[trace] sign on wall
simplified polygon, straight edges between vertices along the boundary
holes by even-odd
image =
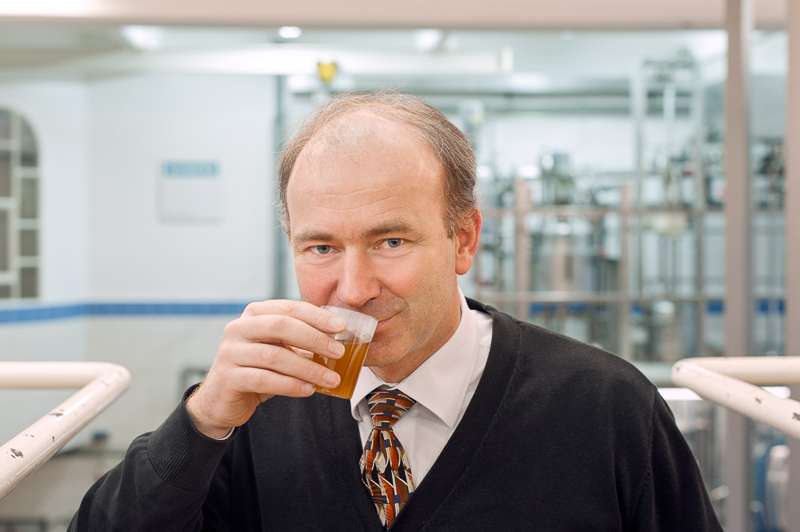
[[[222,191],[219,162],[213,161],[199,161],[183,160],[181,161],[166,161],[162,164],[161,209],[162,218],[170,220],[213,221],[220,220],[222,207]]]

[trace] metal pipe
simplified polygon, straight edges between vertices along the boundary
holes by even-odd
[[[276,197],[270,203],[273,207],[274,217],[270,222],[273,255],[272,298],[277,299],[283,299],[289,296],[287,288],[288,282],[286,272],[287,267],[286,260],[287,251],[286,236],[280,218],[277,205],[280,198]],[[282,149],[286,132],[286,117],[289,97],[286,76],[278,74],[275,78],[275,113],[273,131],[273,145],[274,153],[278,154]],[[277,184],[278,180],[278,160],[276,156],[273,168],[273,182]],[[269,191],[277,196],[277,185]]]
[[[525,222],[527,215],[532,210],[531,191],[526,181],[519,180],[514,183],[515,213],[515,234],[516,238],[515,247],[515,263],[516,279],[515,288],[517,292],[525,292],[529,291],[531,242],[527,231]],[[520,299],[517,306],[517,318],[524,321],[528,320],[528,306]]]
[[[647,303],[664,300],[665,296],[660,294],[648,295],[640,295],[623,292],[592,292],[558,291],[514,292],[491,291],[483,291],[481,300],[490,303],[590,303],[594,304],[613,303]],[[668,300],[674,302],[699,302],[703,296],[698,294],[668,296]]]
[[[630,223],[630,217],[625,214],[620,214],[620,230],[621,248],[618,277],[618,292],[625,297],[630,295]],[[619,341],[619,354],[623,359],[630,360],[634,357],[631,340],[631,310],[629,302],[620,303]],[[632,200],[631,183],[623,183],[621,191],[621,207],[630,209]]]
[[[697,304],[697,356],[702,357],[706,356],[706,316],[707,308],[705,270],[705,213],[707,206],[705,187],[706,179],[703,162],[703,149],[706,137],[705,116],[705,103],[704,90],[699,68],[695,63],[693,69],[694,99],[692,107],[692,119],[696,133],[694,144],[693,164],[694,168],[694,197],[693,207],[695,219],[695,252],[696,290],[700,298]]]
[[[725,356],[740,357],[751,354],[752,342],[751,320],[752,314],[750,251],[749,158],[748,97],[749,75],[749,49],[750,35],[753,28],[752,0],[726,0],[726,28],[728,37],[727,74],[725,85],[725,152],[724,159],[726,188],[725,197],[725,323]],[[746,532],[750,518],[748,489],[749,481],[748,473],[750,450],[747,425],[742,417],[730,413],[727,420],[727,427],[723,442],[723,473],[729,492],[725,507],[726,532]]]
[[[611,214],[623,214],[636,217],[660,214],[692,214],[693,208],[673,206],[667,206],[655,208],[626,208],[622,206],[618,208],[571,206],[537,206],[528,211],[539,216],[576,216],[592,218],[599,218]],[[483,218],[498,218],[519,213],[519,208],[488,208],[480,210]],[[708,212],[721,212],[720,208],[711,208]]]
[[[800,383],[800,357],[716,357],[714,358],[691,358],[678,361],[672,368],[672,378],[673,384],[691,389],[703,398],[718,404],[796,438],[800,438],[800,401],[780,398],[759,387],[765,385],[783,385]]]
[[[788,64],[786,98],[785,167],[784,232],[785,266],[784,270],[785,292],[784,330],[785,338],[785,354],[795,356],[800,355],[800,308],[800,276],[795,274],[800,268],[800,249],[796,244],[800,236],[800,189],[797,185],[800,181],[800,4],[795,1],[787,1],[786,29],[788,38]],[[792,501],[800,501],[800,451],[800,443],[796,440],[788,440],[790,450],[788,499]],[[800,532],[800,504],[788,504],[786,532]],[[793,386],[792,393],[800,393],[800,386]]]
[[[647,116],[648,94],[645,63],[641,62],[635,70],[631,78],[630,92],[631,112],[634,131],[634,165],[636,189],[634,204],[636,209],[643,209],[643,190],[645,174],[644,161],[645,139],[645,123]],[[642,294],[644,290],[643,270],[644,266],[643,255],[643,243],[642,218],[638,217],[638,229],[636,233],[637,246],[636,265],[636,292]],[[624,208],[630,208],[630,205],[623,205]]]
[[[800,247],[796,245],[800,238],[800,162],[800,5],[796,2],[787,2],[788,15],[787,22],[789,64],[788,68],[786,98],[787,106],[786,112],[785,165],[785,232],[784,236],[785,264],[784,274],[785,280],[785,347],[787,355],[800,356],[800,327],[796,326],[800,321],[800,277],[795,272],[800,271]]]
[[[4,445],[0,454],[0,500],[4,497],[29,475],[42,465],[93,419],[119,397],[129,387],[131,379],[130,374],[124,367],[115,364],[92,362],[0,362],[0,389],[46,389],[81,388],[78,392]]]

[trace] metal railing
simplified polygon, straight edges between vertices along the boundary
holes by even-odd
[[[672,367],[672,380],[675,385],[689,388],[705,399],[725,407],[795,438],[800,438],[800,402],[789,398],[780,398],[765,390],[759,386],[795,384],[800,383],[800,357],[759,357],[733,357],[693,358],[680,360]]]
[[[94,418],[126,391],[131,381],[130,373],[123,367],[115,364],[92,362],[0,362],[0,389],[59,389],[82,388],[53,410],[5,444],[0,452],[0,500],[4,497],[26,477],[37,469],[49,459]]]

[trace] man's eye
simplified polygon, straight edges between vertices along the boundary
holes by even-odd
[[[327,254],[331,251],[331,247],[328,245],[317,245],[319,246],[314,246],[311,248],[314,253],[322,255]]]
[[[387,247],[392,248],[396,248],[400,246],[402,244],[403,240],[398,238],[391,238],[386,240]]]

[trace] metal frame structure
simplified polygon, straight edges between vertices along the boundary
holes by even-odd
[[[130,373],[123,367],[115,364],[92,362],[0,362],[0,389],[58,389],[81,388],[78,392],[5,444],[0,453],[0,500],[18,485],[22,480],[41,466],[92,420],[127,390],[131,381]]]
[[[653,302],[696,303],[698,310],[698,349],[693,354],[706,356],[706,307],[710,298],[705,281],[705,215],[711,213],[722,213],[722,208],[706,205],[702,156],[703,133],[705,129],[703,88],[697,65],[690,57],[660,61],[644,61],[634,70],[630,86],[624,95],[634,130],[635,168],[620,185],[621,200],[617,207],[533,204],[528,184],[523,181],[514,182],[514,206],[482,208],[481,213],[485,219],[513,217],[515,230],[514,291],[490,291],[477,282],[475,298],[493,304],[516,304],[517,317],[527,319],[529,305],[534,303],[553,304],[581,303],[596,304],[619,304],[628,315],[633,304],[645,305]],[[528,262],[531,252],[530,236],[525,229],[526,218],[533,214],[540,217],[579,217],[596,220],[611,214],[620,216],[620,238],[621,248],[617,278],[618,289],[613,291],[582,292],[569,290],[531,291]],[[688,117],[696,132],[692,164],[694,172],[694,201],[689,205],[669,202],[658,206],[645,205],[642,192],[644,180],[651,172],[645,168],[645,124],[650,114],[649,94],[661,92],[665,135],[664,144],[669,158],[675,154],[675,122],[678,111],[678,89],[690,95]],[[692,294],[681,293],[669,287],[665,293],[648,293],[643,278],[643,219],[661,215],[682,215],[696,220],[695,256],[696,284]],[[633,357],[630,316],[626,315],[618,323],[619,344],[616,353],[630,361]],[[477,278],[481,276],[481,254],[486,251],[481,245],[474,261]],[[668,239],[673,251],[671,269],[673,275],[676,270],[675,239]],[[664,82],[664,72],[687,74]],[[681,110],[686,111],[686,97]]]

